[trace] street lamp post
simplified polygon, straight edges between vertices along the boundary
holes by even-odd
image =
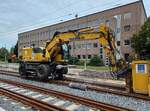
[[[85,56],[84,69],[85,71],[87,68],[87,42],[85,40],[85,45],[86,51]]]
[[[6,58],[7,54],[5,51],[5,64],[7,60],[7,56]],[[6,43],[5,45],[5,50],[6,48]]]

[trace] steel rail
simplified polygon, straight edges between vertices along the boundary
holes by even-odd
[[[69,83],[73,82],[77,83],[81,83],[81,84],[85,83],[86,85],[90,85],[91,87],[91,85],[99,87],[100,85],[100,87],[104,87],[105,89],[105,87],[118,90],[123,90],[121,91],[125,90],[125,87],[121,87],[106,85],[102,84],[90,83],[83,81],[79,81],[71,79],[72,78],[65,77],[65,79],[63,80],[50,80],[47,82],[61,85],[69,85]],[[11,76],[20,77],[19,74],[19,73],[8,71],[0,70],[0,73],[3,74]]]
[[[106,87],[102,86],[100,86],[89,84],[88,86],[87,84],[87,89],[96,91],[101,92],[114,94],[122,96],[131,97],[144,100],[149,101],[150,101],[150,97],[149,97],[146,95],[139,94],[133,93],[129,93],[125,91],[119,90],[118,91],[115,87],[115,89],[107,87],[106,85]],[[60,83],[60,85],[68,85],[69,84],[68,81],[63,81],[65,82],[62,81],[58,82],[60,81],[55,81],[51,80],[53,81],[49,81],[49,83],[53,83],[58,84]],[[3,72],[7,75],[18,77],[20,76],[16,74],[13,75],[11,74],[6,74],[7,71],[5,71]],[[8,73],[10,72],[9,70]]]
[[[28,96],[26,96],[22,94],[17,93],[3,88],[0,88],[0,94],[4,95],[11,98],[21,102],[27,105],[34,107],[36,109],[43,111],[69,111],[63,108],[58,107],[53,105],[51,105],[47,103],[33,98]]]
[[[0,79],[1,82],[5,82],[6,83],[15,85],[19,87],[22,87],[30,89],[43,93],[53,95],[58,97],[61,98],[76,102],[84,105],[92,107],[106,111],[132,111],[132,110],[125,108],[121,108],[123,107],[116,106],[109,104],[96,101],[82,97],[77,96],[69,94],[56,91],[48,89],[46,89],[41,87],[35,86],[28,84],[17,82],[4,79]]]

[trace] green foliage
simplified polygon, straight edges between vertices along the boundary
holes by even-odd
[[[17,58],[18,56],[18,40],[16,44],[14,47],[14,53],[16,56]]]
[[[4,61],[5,59],[6,56],[6,59],[8,59],[9,53],[7,49],[3,47],[1,48],[0,49],[0,61]]]
[[[71,64],[76,64],[80,61],[79,60],[77,57],[70,56],[68,60],[68,63]]]
[[[84,65],[85,61],[86,60],[80,60],[75,64],[78,65]]]
[[[138,55],[140,59],[150,59],[150,17],[149,17],[142,27],[141,30],[140,32],[139,30],[139,33],[133,35],[133,37],[131,39],[131,46],[135,51]]]
[[[14,47],[11,47],[10,49],[10,53],[11,55],[14,54]]]
[[[88,65],[93,66],[103,66],[104,65],[102,60],[99,58],[101,57],[95,56],[91,58]]]

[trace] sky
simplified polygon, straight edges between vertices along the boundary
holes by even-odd
[[[9,48],[16,44],[16,42],[18,38],[18,33],[19,33],[35,29],[53,24],[60,23],[60,22],[69,20],[74,18],[77,13],[79,18],[83,16],[101,11],[115,7],[117,7],[132,2],[139,1],[137,0],[87,0],[0,0],[0,47],[5,47]],[[150,16],[150,9],[149,4],[150,6],[150,0],[143,0],[147,16]]]

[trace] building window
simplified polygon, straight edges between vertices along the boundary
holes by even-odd
[[[130,40],[124,40],[124,45],[130,45]]]
[[[105,22],[108,27],[110,24],[110,20],[106,20]]]
[[[79,43],[77,46],[76,44],[76,49],[80,49],[81,47],[81,45]]]
[[[89,49],[93,48],[91,43],[88,43],[87,45],[87,49]]]
[[[83,59],[86,59],[86,55],[82,55]]]
[[[103,48],[102,44],[100,44],[100,48]]]
[[[85,49],[86,49],[86,44],[82,44],[82,48]]]
[[[40,32],[40,36],[42,36],[42,32]]]
[[[124,20],[131,19],[132,13],[125,13],[124,16]]]
[[[116,28],[116,31],[115,31],[117,34],[121,32],[121,29],[120,28]]]
[[[120,46],[120,41],[117,41],[117,46]]]
[[[91,59],[91,55],[88,55],[88,59]]]
[[[74,48],[72,49],[76,49],[76,47],[74,43],[72,47]]]
[[[103,52],[103,48],[100,48],[100,54],[104,53]]]
[[[130,31],[131,27],[130,25],[125,25],[124,28],[125,33],[126,32]]]
[[[97,43],[94,43],[93,46],[95,48],[99,47],[98,46]]]
[[[129,61],[129,53],[125,53],[124,56],[125,60],[128,61]]]
[[[103,59],[103,55],[100,55],[100,59]]]
[[[78,55],[78,59],[81,59],[81,57],[82,56]]]
[[[68,47],[71,51],[72,47],[71,44],[70,46],[69,44]]]

